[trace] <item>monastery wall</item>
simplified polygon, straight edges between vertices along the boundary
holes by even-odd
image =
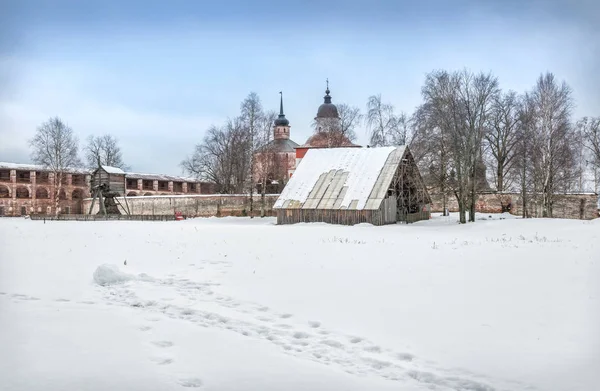
[[[584,193],[580,194],[556,194],[553,209],[553,218],[581,219],[593,219],[598,217],[598,195],[591,193]],[[483,213],[496,213],[509,212],[516,215],[522,215],[522,199],[520,193],[483,193],[478,196],[476,207],[476,211]],[[542,217],[542,202],[541,197],[535,197],[531,196],[528,201],[527,212],[530,217]],[[443,209],[443,198],[441,193],[437,193],[429,192],[432,199],[432,212],[442,213]],[[450,212],[458,212],[458,203],[454,195],[447,195],[447,207]]]
[[[250,195],[164,195],[166,196],[119,197],[121,214],[127,214],[127,206],[131,215],[173,215],[177,212],[181,212],[186,217],[206,217],[215,216],[219,217],[230,216],[246,216],[250,214]],[[273,216],[272,207],[279,195],[266,195],[266,216]],[[255,216],[260,216],[261,199],[260,195],[253,195],[254,204],[253,208]],[[84,199],[83,204],[84,213],[88,214],[92,199]],[[92,214],[97,213],[99,208],[97,199]]]

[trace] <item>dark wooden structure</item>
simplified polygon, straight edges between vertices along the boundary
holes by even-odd
[[[313,150],[308,152],[274,206],[278,224],[290,224],[302,222],[324,222],[334,224],[352,225],[362,223],[369,223],[375,225],[394,224],[398,222],[412,223],[421,220],[430,218],[430,208],[431,200],[411,153],[406,146],[391,148],[344,148]]]
[[[99,202],[99,209],[98,214],[105,215],[121,215],[119,207],[120,203],[117,197],[125,196],[126,183],[125,172],[118,168],[98,165],[100,166],[92,173],[90,186],[92,195],[92,202],[90,206],[89,213],[91,215],[97,198]],[[128,212],[129,208],[122,208]]]

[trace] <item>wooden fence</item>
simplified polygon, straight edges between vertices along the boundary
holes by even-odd
[[[174,215],[98,215],[76,214],[65,214],[56,216],[35,214],[30,216],[30,220],[69,221],[110,221],[117,220],[140,221],[173,221],[176,219]]]
[[[419,211],[421,212],[405,214],[400,216],[400,221],[408,224],[418,222],[416,221],[426,220],[430,219],[430,212],[428,211]]]

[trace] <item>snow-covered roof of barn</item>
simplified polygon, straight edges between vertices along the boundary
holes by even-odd
[[[125,172],[120,168],[111,166],[103,165],[101,166],[103,170],[110,174],[125,174]]]
[[[273,208],[284,209],[334,209],[373,210],[378,209],[386,194],[393,177],[406,149],[404,146],[397,147],[310,149],[301,161],[290,180],[275,203]]]

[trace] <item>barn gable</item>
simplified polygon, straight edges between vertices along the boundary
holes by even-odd
[[[408,148],[404,146],[397,147],[313,149],[309,150],[272,208],[277,212],[279,223],[290,223],[302,221],[321,221],[345,224],[354,224],[360,222],[371,222],[375,224],[385,224],[407,219],[407,215],[422,212],[424,206],[431,202]],[[420,214],[417,219],[424,218]]]
[[[378,204],[373,198],[381,195],[380,191],[373,192],[376,184],[385,186],[380,177],[389,178],[388,183],[394,175],[395,166],[390,174],[385,170],[392,167],[387,162],[391,156],[402,155],[404,147],[384,147],[382,148],[348,148],[314,149],[309,150],[296,170],[294,174],[276,202],[273,208],[334,209],[377,209],[381,201],[381,196]]]

